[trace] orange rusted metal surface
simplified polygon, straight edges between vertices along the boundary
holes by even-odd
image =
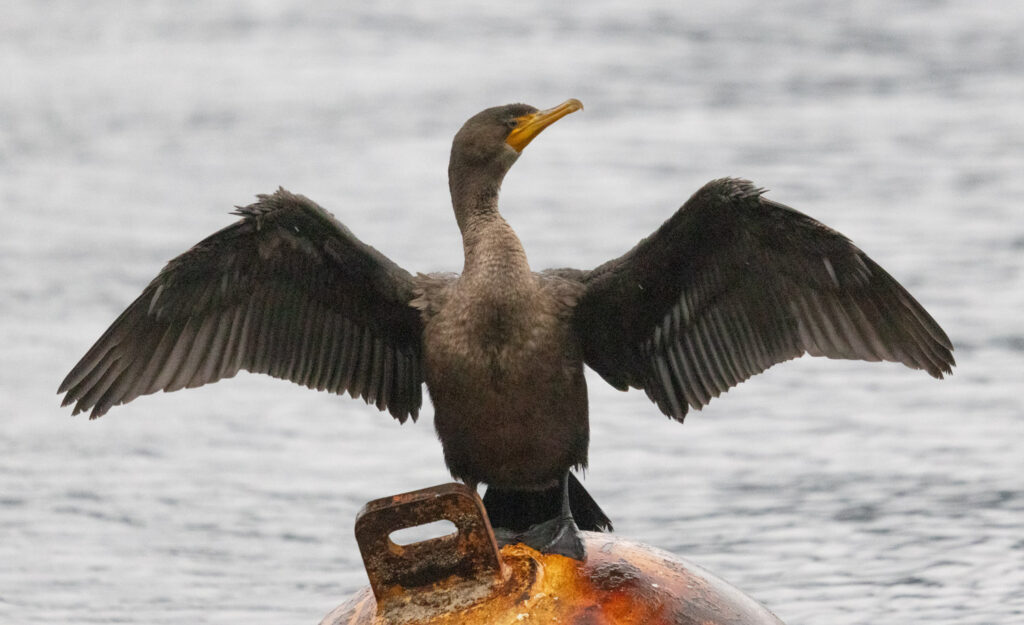
[[[368,502],[357,516],[355,531],[356,537],[376,602],[396,610],[401,606],[415,606],[418,599],[435,600],[424,593],[408,592],[412,589],[430,589],[440,582],[447,588],[459,588],[459,593],[452,593],[466,600],[487,593],[492,585],[505,576],[496,542],[480,498],[462,484],[452,483]],[[439,520],[449,520],[457,527],[454,534],[407,545],[398,545],[389,536],[397,530],[426,524]]]
[[[499,553],[478,496],[461,485],[447,485],[369,503],[357,522],[357,535],[372,584],[325,617],[320,625],[441,625],[551,623],[570,625],[783,625],[768,609],[713,574],[661,550],[605,534],[583,532],[588,557],[583,563],[558,555],[542,554],[522,544],[504,546]],[[400,548],[386,537],[398,528],[429,522],[445,517],[457,526],[456,534]],[[388,509],[391,500],[402,510],[391,516],[377,516],[378,511]],[[362,543],[365,535],[379,537],[373,545]],[[402,567],[412,562],[411,574]],[[424,500],[428,508],[416,511]],[[385,549],[390,555],[380,556],[379,549]],[[482,555],[489,547],[492,557]]]

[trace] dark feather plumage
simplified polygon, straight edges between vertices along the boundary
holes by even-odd
[[[413,277],[371,247],[362,243],[330,214],[306,198],[281,189],[271,195],[260,195],[257,202],[234,211],[243,219],[215,233],[172,261],[118,318],[61,383],[60,392],[67,392],[63,405],[75,404],[74,413],[91,410],[90,418],[100,417],[110,408],[149,393],[195,387],[235,375],[240,369],[268,374],[320,390],[360,397],[402,421],[417,415],[421,402],[421,319],[408,304],[413,297]]]
[[[682,421],[689,406],[698,409],[736,384],[776,364],[805,354],[834,358],[895,361],[940,378],[954,365],[951,341],[935,321],[902,286],[844,236],[796,210],[764,198],[761,190],[740,179],[720,179],[706,184],[652,235],[622,256],[575,277],[586,286],[575,310],[574,327],[583,344],[585,361],[616,389],[642,388],[666,415]]]

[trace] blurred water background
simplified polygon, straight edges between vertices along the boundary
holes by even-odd
[[[741,175],[848,235],[909,288],[943,325],[956,343],[957,373],[942,383],[895,365],[801,359],[755,377],[680,424],[668,421],[638,392],[619,394],[592,375],[592,466],[585,483],[615,520],[619,533],[694,559],[761,600],[789,624],[1024,623],[1024,273],[1024,5],[1016,1],[805,1],[514,3],[419,2],[88,2],[15,0],[4,4],[0,32],[0,623],[314,623],[366,580],[351,532],[355,513],[366,500],[448,481],[428,406],[418,424],[403,426],[360,402],[249,374],[199,390],[141,398],[95,422],[70,417],[54,392],[64,374],[168,259],[232,220],[227,211],[281,185],[323,204],[360,236],[411,271],[459,270],[462,251],[447,196],[446,166],[451,137],[467,117],[484,107],[521,100],[543,108],[576,96],[587,106],[534,141],[506,180],[502,203],[536,267],[598,265],[651,232],[707,179]]]

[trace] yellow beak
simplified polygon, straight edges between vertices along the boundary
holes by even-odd
[[[553,108],[522,116],[517,119],[518,124],[509,134],[506,139],[506,143],[519,152],[535,137],[548,126],[567,115],[583,109],[582,103],[578,100],[573,98],[566,101]]]

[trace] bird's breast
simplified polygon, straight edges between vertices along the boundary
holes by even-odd
[[[530,300],[503,302],[478,297],[450,301],[426,325],[424,335],[424,359],[426,383],[435,409],[435,425],[445,451],[446,462],[456,477],[506,485],[546,485],[569,466],[585,464],[588,435],[586,391],[580,347],[573,342],[564,314],[558,314],[554,301]]]
[[[551,322],[538,305],[533,294],[499,289],[465,289],[454,293],[440,310],[429,319],[424,330],[424,350],[428,371],[449,372],[443,377],[451,379],[457,372],[459,377],[478,379],[483,376],[504,378],[514,373],[521,364],[536,356],[538,351],[557,339],[552,333]]]

